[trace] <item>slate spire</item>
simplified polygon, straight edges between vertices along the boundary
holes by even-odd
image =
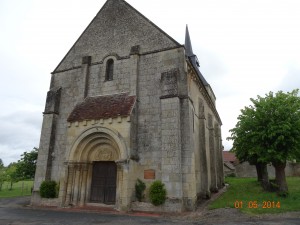
[[[186,30],[185,39],[185,43],[186,55],[189,56],[194,56],[194,53],[193,53],[191,41],[188,28],[188,25],[186,25]]]
[[[210,85],[208,83],[203,76],[200,71],[198,67],[200,67],[200,64],[198,59],[196,55],[193,53],[191,41],[188,28],[188,25],[186,25],[185,43],[185,47],[186,55],[189,60],[193,66],[197,73],[199,77],[205,86],[206,86]]]

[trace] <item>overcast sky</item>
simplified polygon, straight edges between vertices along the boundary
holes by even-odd
[[[200,70],[213,89],[217,98],[217,108],[223,122],[222,130],[223,144],[226,150],[230,149],[233,144],[225,139],[230,135],[228,130],[234,127],[241,108],[250,104],[249,99],[273,91],[283,90],[290,91],[300,86],[300,0],[294,0],[172,0],[128,0],[126,1],[180,43],[184,44],[185,27],[188,23],[194,52],[198,57],[201,66]],[[49,88],[50,74],[61,60],[105,2],[104,0],[0,0],[0,70],[1,74],[0,89],[0,156],[5,165],[18,160],[23,152],[38,147],[46,94]]]

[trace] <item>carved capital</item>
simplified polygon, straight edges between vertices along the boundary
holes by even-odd
[[[128,169],[129,168],[129,164],[130,160],[128,159],[122,159],[117,161],[116,160],[117,167],[120,169]]]

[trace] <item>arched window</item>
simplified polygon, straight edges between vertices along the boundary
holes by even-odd
[[[113,75],[114,65],[114,61],[113,59],[109,59],[106,64],[106,71],[105,80],[108,81],[113,80]]]

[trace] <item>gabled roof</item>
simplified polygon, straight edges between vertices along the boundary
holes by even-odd
[[[103,6],[91,22],[77,40],[53,72],[54,73],[72,68],[76,68],[81,65],[81,58],[88,55],[92,57],[92,62],[99,62],[108,54],[115,53],[121,56],[128,56],[130,52],[131,47],[136,46],[140,46],[140,53],[155,51],[171,48],[181,47],[181,45],[152,22],[134,8],[124,0],[107,0]]]
[[[237,159],[234,153],[227,151],[223,151],[223,161],[226,162],[235,162]]]
[[[86,120],[95,120],[111,118],[116,118],[120,116],[123,117],[131,115],[131,113],[135,104],[136,98],[135,96],[129,96],[128,93],[121,93],[123,94],[108,95],[104,96],[88,97],[82,102],[76,105],[74,109],[69,116],[67,120],[69,122],[78,122]]]
[[[186,27],[185,44],[186,55],[192,65],[197,73],[198,76],[204,85],[206,86],[210,85],[208,83],[200,71],[198,67],[200,67],[200,65],[197,56],[193,53],[191,41],[189,32],[188,27],[187,25]]]
[[[235,170],[235,166],[230,162],[224,162],[224,166],[225,166],[231,170]]]

